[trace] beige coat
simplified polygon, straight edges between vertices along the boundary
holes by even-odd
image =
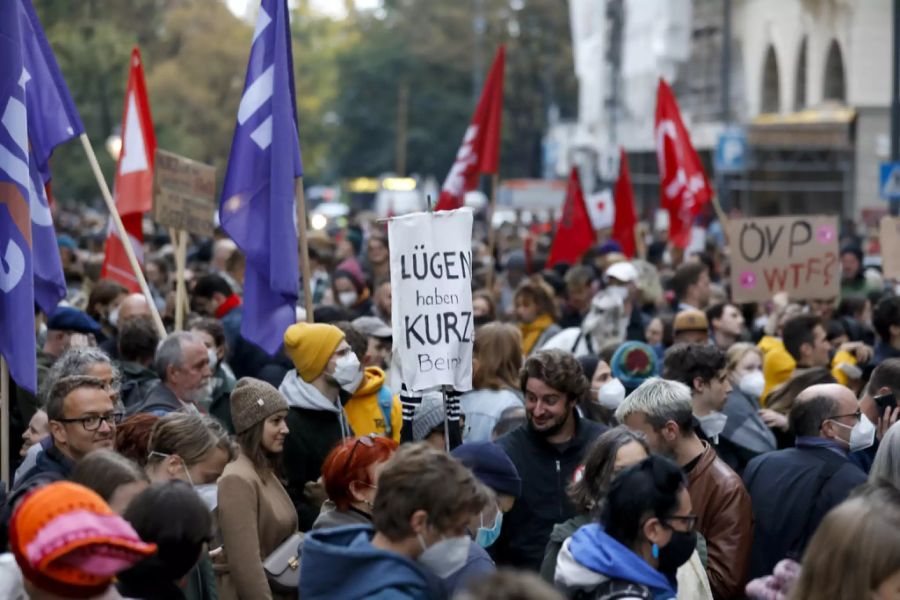
[[[271,592],[262,566],[263,560],[298,529],[298,520],[295,508],[285,489],[272,472],[260,473],[248,458],[242,455],[226,467],[218,483],[218,518],[227,568],[217,574],[218,593],[220,600],[268,600],[281,597]],[[295,598],[295,593],[285,598]]]

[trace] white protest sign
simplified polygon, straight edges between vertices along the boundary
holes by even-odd
[[[420,391],[446,385],[461,391],[471,390],[474,329],[472,314],[472,239],[473,214],[470,209],[430,213],[416,213],[391,219],[388,226],[391,269],[393,342],[395,353],[399,355],[401,379],[411,391]]]

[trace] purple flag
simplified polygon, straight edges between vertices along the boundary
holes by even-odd
[[[29,77],[24,65],[19,14],[20,6],[18,1],[0,2],[0,82],[0,352],[7,361],[13,381],[32,392],[36,392],[36,347],[34,325],[34,298],[32,258],[31,212],[29,206],[32,183],[30,163],[34,160],[29,151],[27,95],[29,88]]]
[[[32,184],[28,196],[32,223],[33,269],[35,284],[35,300],[46,314],[52,313],[58,302],[66,296],[66,286],[45,186],[51,179],[49,160],[55,148],[83,133],[84,128],[51,49],[30,0],[15,0],[3,3],[17,5],[21,42],[21,53],[26,75],[26,97],[28,137],[34,159],[29,164]]]
[[[294,192],[295,180],[302,175],[302,168],[295,108],[292,58],[286,0],[262,0],[253,38],[244,89],[240,104],[219,210],[221,226],[246,256],[243,313],[241,335],[273,355],[281,346],[284,332],[296,319],[296,307],[299,295],[299,265]]]

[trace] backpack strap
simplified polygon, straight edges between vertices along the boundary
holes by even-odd
[[[393,432],[392,431],[391,414],[393,405],[393,395],[388,386],[383,385],[377,395],[377,401],[385,422],[385,433],[386,437],[392,437]]]

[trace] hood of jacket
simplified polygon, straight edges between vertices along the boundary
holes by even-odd
[[[425,573],[415,562],[404,556],[374,547],[370,542],[375,533],[371,526],[357,525],[332,529],[314,530],[306,535],[302,552],[299,595],[305,600],[353,600],[367,598],[379,592],[401,591],[405,593],[404,598],[430,598],[429,584]]]
[[[367,367],[364,371],[363,379],[353,396],[354,398],[365,397],[377,394],[384,384],[385,378],[385,374],[383,370],[377,367]]]
[[[607,534],[599,524],[591,524],[581,528],[564,543],[559,555],[555,577],[556,582],[571,588],[591,589],[609,579],[639,584],[649,588],[657,600],[674,598],[676,593],[672,583],[664,576],[631,550]]]
[[[278,389],[286,399],[290,407],[337,413],[341,412],[340,404],[332,401],[326,397],[313,385],[304,381],[299,375],[295,369],[291,369],[285,376]]]

